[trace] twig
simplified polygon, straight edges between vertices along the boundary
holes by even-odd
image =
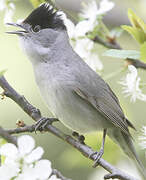
[[[54,175],[56,175],[56,177],[61,179],[62,180],[70,180],[72,179],[68,179],[61,174],[58,170],[54,169],[53,168],[51,176]]]
[[[5,97],[6,96],[10,98],[14,101],[31,117],[36,121],[37,121],[44,117],[42,117],[40,111],[29,103],[24,97],[24,96],[19,95],[8,83],[4,77],[1,77],[0,80],[0,85],[4,90]],[[96,155],[91,156],[94,152],[91,148],[86,145],[82,144],[78,141],[72,137],[64,133],[60,130],[52,125],[48,125],[46,128],[46,131],[50,132],[56,136],[63,140],[69,144],[80,152],[86,157],[91,159],[91,160],[95,161]],[[118,177],[121,180],[136,180],[136,178],[131,176],[116,168],[101,158],[99,161],[99,165],[101,166],[109,172],[109,174],[105,176],[105,179],[113,178],[113,179]],[[30,126],[28,126],[20,128],[17,128],[13,130],[7,130],[6,132],[10,134],[12,134],[24,132],[34,132],[35,130],[34,125]]]
[[[28,132],[30,133],[35,131],[35,125],[31,125],[33,126],[28,126],[16,128],[15,129],[5,130],[7,133],[11,135],[12,134],[18,134]]]
[[[5,130],[1,127],[0,128],[0,136],[7,140],[9,143],[13,143],[13,144],[17,145],[17,141],[16,137],[12,136]]]
[[[122,49],[120,45],[114,40],[110,42],[111,41],[105,41],[98,36],[97,36],[93,39],[92,40],[96,43],[98,43],[102,45],[107,48],[114,49]],[[137,68],[145,69],[146,71],[146,63],[141,62],[143,61],[128,58],[128,59],[125,60],[129,63],[127,64],[130,64],[136,67]]]
[[[99,36],[95,36],[94,40],[93,38],[92,40],[96,43],[98,43],[102,45],[107,48],[114,49],[121,49],[121,48],[116,42],[110,43],[112,42],[105,41],[101,38]]]

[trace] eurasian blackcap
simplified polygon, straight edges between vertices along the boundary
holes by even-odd
[[[133,145],[131,136],[128,127],[135,129],[131,122],[126,118],[120,105],[118,99],[106,82],[83,61],[74,51],[70,44],[68,35],[66,29],[66,27],[60,14],[52,8],[49,4],[45,3],[40,6],[36,9],[20,24],[10,23],[8,24],[11,25],[17,26],[23,29],[22,31],[8,32],[12,34],[16,34],[20,37],[21,43],[32,64],[37,84],[43,97],[47,104],[49,109],[54,115],[54,117],[58,118],[64,125],[72,130],[82,134],[97,131],[103,131],[103,141],[101,149],[97,157],[97,162],[103,153],[104,143],[106,134],[116,142],[123,149],[126,154],[136,160],[140,166],[146,179],[146,173],[143,166],[138,158]]]

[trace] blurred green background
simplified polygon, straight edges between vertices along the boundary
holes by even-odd
[[[0,11],[0,70],[7,69],[5,76],[9,82],[19,93],[23,95],[35,106],[41,110],[43,116],[49,117],[50,115],[46,106],[41,97],[35,82],[32,69],[31,64],[20,48],[18,38],[15,36],[9,35],[5,33],[9,28],[3,24],[4,13]],[[91,180],[95,178],[91,176],[95,171],[99,171],[103,168],[99,167],[93,170],[91,161],[84,157],[78,152],[67,144],[49,133],[39,133],[35,134],[31,134],[36,140],[36,144],[43,147],[45,151],[44,158],[50,159],[53,167],[61,171],[65,176],[73,179],[74,180]],[[124,72],[119,74],[115,77],[107,81],[120,100],[122,106],[126,115],[133,123],[136,127],[138,131],[135,132],[131,131],[135,139],[135,145],[141,157],[144,157],[144,153],[140,148],[138,144],[138,138],[142,125],[146,125],[146,103],[137,100],[136,103],[131,103],[129,98],[125,98],[121,92],[122,88],[118,83],[123,76],[127,74]],[[105,16],[104,21],[108,26],[110,28],[128,23],[127,12],[127,8],[132,8],[139,16],[145,20],[146,16],[145,12],[146,2],[145,0],[125,0],[121,1],[117,0],[112,1],[116,3],[114,9]],[[16,128],[16,120],[22,120],[27,124],[32,124],[33,122],[13,101],[6,97],[4,100],[0,100],[0,125],[5,128]],[[110,139],[107,139],[105,149],[104,158],[112,164],[120,166],[119,162],[125,164],[120,168],[126,167],[133,167],[131,162],[120,150],[118,146],[113,143]],[[102,54],[106,49],[99,45],[97,46],[100,58],[104,65],[103,76],[107,75],[116,70],[124,65],[124,61],[119,59],[114,59],[102,56]],[[32,11],[32,7],[28,0],[15,0],[16,8],[15,14],[13,19],[15,23],[19,19],[23,19]],[[62,0],[56,0],[58,5],[74,15],[80,10],[80,1]],[[138,45],[136,43],[127,33],[123,33],[123,34],[118,40],[118,41],[124,49],[138,49]],[[86,135],[86,143],[96,150],[100,148],[102,133],[98,133],[94,134]],[[54,124],[63,131],[70,134],[72,133],[60,123],[58,122]],[[142,70],[138,70],[144,82],[145,82],[146,72]],[[102,179],[98,175],[96,175],[98,180]],[[132,170],[130,168],[126,170],[128,171]],[[2,92],[1,88],[0,92]]]

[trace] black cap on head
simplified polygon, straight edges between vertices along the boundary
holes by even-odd
[[[41,5],[33,11],[32,12],[23,22],[23,23],[27,23],[31,25],[33,29],[36,25],[38,25],[42,28],[41,29],[49,28],[56,29],[66,29],[66,26],[65,26],[60,14],[59,15],[58,11],[55,11],[53,7],[47,3],[45,3]]]

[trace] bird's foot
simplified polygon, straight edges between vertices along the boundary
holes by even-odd
[[[90,155],[89,158],[92,156],[96,156],[94,158],[94,163],[92,167],[94,168],[98,166],[99,164],[99,162],[101,158],[104,153],[104,150],[101,148],[99,152],[95,152]]]
[[[47,118],[43,117],[37,121],[35,125],[35,132],[39,130],[40,131],[44,131],[46,129],[47,125],[49,125],[53,123],[54,122],[58,121],[58,119],[54,118]]]
[[[74,131],[72,134],[75,138],[76,137],[81,144],[85,144],[85,143],[84,140],[85,142],[85,137],[82,135],[78,135],[80,134]]]

